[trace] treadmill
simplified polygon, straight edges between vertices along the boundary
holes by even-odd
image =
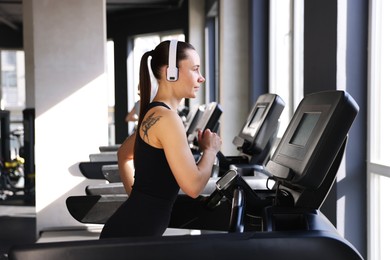
[[[184,258],[189,259],[295,259],[306,260],[310,259],[325,260],[363,259],[354,246],[341,236],[334,227],[319,210],[321,205],[334,182],[347,142],[348,132],[358,112],[359,108],[353,98],[345,91],[326,91],[307,95],[301,102],[274,153],[265,166],[265,171],[269,172],[276,184],[265,190],[257,190],[248,185],[247,176],[242,176],[234,169],[228,170],[216,183],[215,189],[211,195],[193,200],[197,208],[193,207],[192,221],[182,222],[183,226],[190,226],[207,214],[206,222],[217,215],[214,220],[224,223],[228,219],[224,232],[210,234],[152,237],[47,243],[14,246],[9,252],[9,259],[111,259],[114,255],[116,259],[180,259]],[[229,208],[224,215],[217,212],[220,208]]]
[[[16,246],[9,251],[9,259],[106,259],[114,257],[118,259],[148,259],[152,258],[167,259],[199,259],[204,258],[211,259],[299,259],[303,260],[312,259],[363,259],[357,250],[337,232],[333,226],[319,210],[333,184],[347,144],[348,132],[358,112],[359,108],[353,98],[345,91],[326,91],[307,95],[301,102],[274,153],[264,169],[269,173],[276,183],[272,188],[265,190],[255,190],[246,182],[246,176],[242,176],[234,169],[228,170],[216,183],[215,189],[211,195],[193,200],[197,208],[193,207],[192,223],[207,214],[206,222],[220,208],[231,207],[224,216],[220,213],[215,220],[222,222],[229,220],[224,232],[211,234],[135,238],[47,243]]]

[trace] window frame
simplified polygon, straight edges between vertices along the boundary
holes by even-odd
[[[381,178],[390,178],[390,166],[385,164],[390,162],[380,162],[378,159],[378,147],[383,143],[378,137],[378,111],[381,104],[377,101],[380,95],[380,89],[385,86],[379,84],[380,68],[379,60],[381,51],[381,26],[382,26],[380,9],[382,10],[381,0],[372,0],[369,4],[369,55],[368,78],[368,125],[367,140],[368,144],[367,149],[367,197],[367,206],[368,236],[367,241],[368,255],[368,259],[382,259],[383,254],[389,256],[390,250],[385,246],[382,247],[381,243],[384,239],[382,238],[383,232],[380,232],[381,228],[381,219],[383,219],[383,210],[387,209],[380,204],[385,202],[381,197],[381,192],[386,189],[381,188]]]

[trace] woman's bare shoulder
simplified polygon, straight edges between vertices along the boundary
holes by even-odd
[[[147,112],[143,120],[142,124],[155,124],[158,122],[163,121],[167,121],[176,120],[177,118],[177,113],[171,110],[161,106],[159,106],[151,109]]]
[[[140,127],[141,135],[142,139],[147,142],[157,147],[161,147],[161,140],[166,138],[168,134],[169,135],[174,134],[178,135],[184,131],[184,127],[177,113],[164,107],[154,107],[148,111],[143,120]]]

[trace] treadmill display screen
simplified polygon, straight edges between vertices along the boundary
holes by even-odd
[[[290,143],[296,145],[301,146],[305,146],[312,132],[320,117],[321,113],[304,113],[298,126],[296,130],[291,139]]]
[[[261,118],[262,118],[263,115],[266,108],[266,106],[262,105],[261,106],[257,106],[255,110],[254,114],[250,121],[248,125],[249,128],[257,128]]]

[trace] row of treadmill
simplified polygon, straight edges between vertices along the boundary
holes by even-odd
[[[354,246],[341,236],[329,220],[320,212],[320,208],[333,184],[346,148],[349,130],[360,109],[354,100],[346,91],[332,90],[310,94],[302,99],[281,139],[277,141],[279,118],[285,106],[283,101],[277,94],[264,94],[258,97],[239,133],[232,141],[239,151],[239,155],[231,156],[219,153],[208,183],[200,196],[194,199],[180,191],[173,208],[169,228],[188,230],[201,230],[200,235],[173,235],[158,237],[128,238],[44,243],[14,246],[9,252],[9,259],[280,259],[344,259],[363,259]],[[103,224],[127,198],[118,170],[116,155],[117,146],[100,147],[100,153],[90,155],[90,161],[78,163],[80,170],[85,177],[93,179],[105,179],[108,183],[86,187],[86,194],[68,197],[66,205],[71,215],[82,224]],[[202,156],[197,147],[196,133],[198,129],[218,131],[222,110],[219,104],[212,102],[197,109],[186,122],[187,137],[196,161]]]

